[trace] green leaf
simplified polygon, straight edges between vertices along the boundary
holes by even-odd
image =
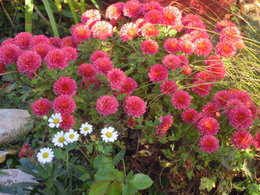
[[[153,182],[150,178],[149,176],[142,174],[135,174],[130,180],[130,182],[135,188],[139,190],[143,190],[149,188],[153,183]]]
[[[122,184],[118,182],[115,182],[111,183],[111,184],[109,188],[109,190],[107,194],[108,195],[121,195],[122,191]]]
[[[126,150],[122,149],[124,150],[122,150],[115,156],[113,160],[113,164],[116,165],[122,160],[126,152]]]
[[[137,188],[136,190],[134,186],[128,183],[128,184],[123,185],[122,194],[123,195],[133,195],[137,192],[138,192]]]
[[[96,182],[93,184],[92,185],[90,189],[89,195],[102,195],[106,194],[106,193],[108,190],[110,186],[111,182],[112,181],[98,181],[100,182]]]
[[[216,177],[212,177],[211,179],[209,178],[204,177],[202,178],[201,179],[200,185],[199,189],[201,190],[205,190],[205,188],[208,192],[210,191],[214,188],[216,187]]]

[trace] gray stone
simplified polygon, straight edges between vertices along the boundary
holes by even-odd
[[[0,186],[9,186],[15,183],[25,182],[36,183],[38,183],[32,178],[35,178],[31,175],[27,174],[22,171],[18,169],[1,169],[1,171],[9,175],[4,175],[0,174]]]
[[[29,123],[33,124],[33,120],[31,119],[30,115],[27,110],[15,109],[0,109],[0,145],[11,143],[15,141],[18,136],[26,135],[31,129],[32,129],[33,125],[28,125]]]

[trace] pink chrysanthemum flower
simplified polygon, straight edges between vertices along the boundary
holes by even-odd
[[[148,74],[150,81],[154,82],[166,80],[168,77],[169,72],[168,71],[166,67],[161,64],[157,64],[153,65],[150,69]]]
[[[211,153],[217,151],[219,148],[219,141],[215,136],[211,135],[204,135],[200,140],[199,144],[200,148],[203,152]]]
[[[61,47],[71,47],[75,48],[76,46],[76,45],[73,40],[71,36],[68,36],[61,39]]]
[[[231,126],[236,129],[245,129],[251,126],[253,122],[253,118],[250,109],[245,106],[237,106],[230,110],[230,112],[228,114],[229,121]]]
[[[1,46],[3,46],[7,44],[15,44],[16,46],[15,39],[16,38],[7,38],[9,39],[5,39],[5,40],[1,42]]]
[[[238,91],[234,93],[234,98],[236,98],[240,100],[242,103],[243,101],[243,104],[247,106],[251,105],[252,101],[252,99],[249,94],[243,91],[239,91],[241,90]]]
[[[51,49],[53,49],[53,47],[51,45],[43,43],[39,43],[41,44],[37,44],[32,47],[32,50],[36,52],[37,54],[41,56],[42,59],[44,59],[44,58]]]
[[[137,0],[129,0],[131,1],[127,1],[124,5],[123,8],[123,12],[124,16],[131,18],[137,17],[141,15],[143,11],[143,8],[142,3],[141,3]]]
[[[221,79],[225,77],[227,72],[225,67],[224,64],[214,64],[216,65],[211,65],[205,69],[207,70],[206,71],[210,73],[208,74],[211,74],[214,79]]]
[[[169,38],[168,40],[167,38],[163,46],[166,52],[167,51],[169,53],[175,53],[180,51],[179,44],[179,43],[178,39],[174,38]]]
[[[183,65],[185,66],[182,66],[182,70],[181,73],[187,75],[187,76],[191,74],[192,73],[192,69],[191,66],[187,65]]]
[[[211,117],[204,117],[200,119],[197,125],[197,127],[200,133],[204,135],[216,135],[218,132],[220,128],[218,121],[215,118]]]
[[[151,10],[145,13],[144,18],[145,21],[153,24],[162,24],[163,22],[163,16],[162,11],[157,10],[153,9],[154,10]]]
[[[252,103],[247,107],[250,109],[253,119],[256,119],[258,116],[260,112],[260,111],[259,107],[255,105]]]
[[[194,118],[192,124],[195,126],[193,127],[199,128],[197,127],[200,120],[206,116],[202,113],[198,112],[196,116]]]
[[[188,107],[191,103],[191,97],[188,92],[187,92],[183,90],[178,90],[180,91],[176,91],[173,95],[171,101],[173,106],[177,109],[184,109]]]
[[[91,64],[84,63],[80,65],[78,69],[78,74],[81,76],[88,77],[92,77],[96,75],[96,71],[94,66],[95,65]]]
[[[215,78],[213,78],[212,74],[208,73],[210,72],[202,71],[204,72],[199,72],[194,75],[194,78],[198,80],[202,80],[206,82],[211,82],[215,81]]]
[[[147,12],[151,10],[157,10],[162,11],[163,8],[159,2],[163,1],[162,0],[158,0],[156,1],[149,1],[143,4],[144,8],[144,12]]]
[[[126,94],[131,95],[132,92],[136,89],[138,85],[136,81],[134,79],[130,78],[126,78],[122,84],[121,83],[120,89],[120,93],[128,93]]]
[[[241,150],[242,149],[246,149],[251,146],[253,142],[253,138],[251,134],[248,131],[244,130],[238,130],[233,133],[232,140],[233,143],[236,148]]]
[[[253,143],[255,147],[255,148],[259,149],[260,147],[260,132],[259,132],[254,136],[253,141]]]
[[[106,53],[100,50],[97,50],[93,52],[90,57],[90,62],[94,63],[98,58],[104,58],[105,57],[109,58],[109,55]]]
[[[74,125],[75,123],[75,119],[73,115],[62,115],[62,122],[60,124],[59,128],[63,129],[67,131],[71,129]]]
[[[22,73],[28,73],[35,72],[41,65],[42,59],[41,61],[41,56],[39,55],[35,52],[29,50],[24,52],[18,57],[17,63],[18,71]]]
[[[187,25],[187,24],[192,22],[203,23],[203,22],[199,16],[194,14],[189,14],[185,15],[182,19],[182,21],[183,25]]]
[[[101,15],[99,11],[100,10],[94,9],[90,9],[86,10],[82,15],[81,18],[81,22],[84,23],[85,23],[89,20],[99,20],[101,19]]]
[[[91,31],[86,25],[82,24],[78,24],[74,25],[71,29],[71,31],[72,37],[73,39],[76,44],[82,43],[83,41],[91,38]]]
[[[144,23],[141,28],[141,35],[147,37],[157,36],[159,34],[159,30],[152,24],[147,22],[148,23]]]
[[[107,95],[103,96],[99,97],[99,98],[96,102],[96,108],[97,112],[101,115],[105,115],[104,116],[113,114],[117,112],[119,105],[118,101],[114,96],[110,96]]]
[[[91,28],[91,30],[93,37],[97,37],[98,39],[103,40],[107,39],[109,37],[113,36],[113,27],[109,22],[103,21],[97,21]]]
[[[165,115],[167,116],[161,116],[160,119],[161,122],[159,126],[157,127],[156,134],[162,134],[167,132],[171,127],[173,123],[173,116],[169,115]]]
[[[37,117],[42,117],[40,116],[48,115],[50,111],[52,108],[52,102],[45,98],[41,98],[31,104],[32,111],[35,115]]]
[[[50,44],[51,45],[57,47],[55,48],[60,48],[61,44],[61,39],[57,37],[51,37],[49,38]]]
[[[170,96],[174,94],[178,88],[178,86],[175,81],[171,81],[173,80],[169,81],[164,81],[160,86],[161,90],[160,91],[165,94]]]
[[[182,116],[181,116],[183,121],[186,123],[191,123],[189,124],[193,123],[195,118],[198,114],[198,113],[194,108],[191,108],[187,109],[182,112]]]
[[[209,84],[205,84],[205,81],[201,80],[196,80],[198,81],[194,81],[193,84],[194,85],[196,85],[192,87],[192,91],[197,94],[203,97],[206,96],[208,96],[211,90],[211,85]]]
[[[110,59],[111,58],[105,57],[101,57],[103,58],[98,58],[98,59],[94,61],[94,65],[96,69],[99,72],[97,73],[105,74],[109,71],[113,69],[114,68],[113,63]]]
[[[179,50],[185,53],[186,54],[192,54],[194,52],[195,46],[193,42],[187,39],[186,39],[182,36],[179,40],[178,44],[179,46]]]
[[[144,101],[144,100],[137,96],[129,96],[125,98],[123,106],[124,110],[129,116],[138,117],[142,116],[146,111],[146,105]]]
[[[235,27],[226,27],[221,30],[220,36],[220,40],[227,41],[236,42],[242,39],[242,35],[240,31],[237,27],[233,26]]]
[[[221,58],[220,58],[217,56],[212,55],[212,56],[209,57],[205,60],[204,61],[205,64],[209,66],[211,65],[222,64],[223,64]]]
[[[3,65],[8,65],[13,63],[17,63],[16,62],[21,52],[20,48],[17,46],[13,44],[4,44],[4,45],[0,47],[0,63],[5,64]]]
[[[215,31],[220,32],[221,32],[221,30],[227,27],[235,27],[235,24],[233,22],[226,20],[221,20],[223,21],[219,21],[215,26]]]
[[[229,58],[233,57],[235,55],[237,50],[235,46],[232,42],[224,41],[220,41],[216,46],[216,53],[222,57]]]
[[[63,115],[68,115],[72,113],[73,113],[76,108],[76,105],[72,97],[67,95],[61,95],[57,97],[56,97],[53,102],[53,108],[55,112],[60,113]]]
[[[186,26],[185,24],[186,31],[187,33],[191,33],[192,31],[197,30],[205,31],[206,28],[204,23],[196,22],[192,22],[188,23]]]
[[[78,57],[78,53],[76,49],[72,47],[63,47],[62,49],[66,54],[67,61],[68,63],[72,61],[75,61]]]
[[[22,49],[29,49],[30,45],[30,41],[32,38],[34,36],[27,32],[20,32],[22,33],[18,33],[15,37],[15,44],[18,46]]]
[[[124,81],[125,81],[126,77],[125,73],[119,69],[117,68],[115,68],[113,69],[109,71],[108,70],[107,76],[106,74],[108,80],[110,84],[111,89],[115,90],[116,89],[120,89],[121,86]]]
[[[189,35],[193,37],[193,41],[194,40],[201,38],[204,38],[209,39],[209,37],[208,33],[204,30],[194,30],[190,32]]]
[[[167,55],[162,59],[162,63],[168,68],[172,70],[174,70],[180,67],[181,66],[181,62],[179,56],[171,54],[168,55]]]
[[[137,36],[138,31],[137,24],[130,22],[131,23],[127,23],[122,26],[120,30],[120,37],[123,41],[127,41],[132,39],[136,36]]]
[[[32,47],[37,44],[43,43],[46,44],[50,44],[49,38],[43,35],[35,35],[31,37],[30,42],[30,47]]]
[[[214,103],[210,102],[206,104],[205,104],[202,109],[202,112],[205,116],[210,117],[215,117],[216,119],[217,115],[217,114],[219,110],[218,108]]]
[[[122,2],[118,2],[113,4],[109,6],[108,6],[105,12],[105,17],[111,20],[117,20],[121,18],[123,14],[123,9],[124,3]]]
[[[194,50],[194,54],[197,55],[208,56],[211,52],[213,48],[212,42],[207,38],[199,38],[195,40],[194,45],[195,46]]]
[[[56,80],[53,86],[53,90],[56,95],[66,95],[71,96],[75,94],[77,89],[77,86],[75,80],[74,80],[69,77],[61,77],[57,80]]]
[[[181,66],[188,65],[189,62],[187,57],[183,55],[176,55],[178,56],[180,60]]]
[[[232,98],[232,94],[228,91],[226,90],[222,90],[224,91],[220,91],[215,94],[213,98],[213,101],[220,109],[225,107],[228,101]]]
[[[244,106],[244,105],[240,100],[236,98],[233,98],[228,101],[227,102],[225,109],[224,107],[224,112],[228,114],[229,114],[231,110],[237,106]]]
[[[158,52],[159,46],[159,45],[156,41],[152,40],[144,40],[141,44],[141,49],[143,54],[147,54],[152,55]]]
[[[180,11],[177,7],[169,6],[165,7],[164,7],[162,11],[164,19],[165,24],[170,25],[176,25],[177,22],[181,21],[182,15]]]
[[[48,68],[54,70],[52,69],[58,68],[63,69],[67,67],[68,65],[68,61],[66,56],[66,52],[61,49],[54,49],[50,51],[49,51],[47,55],[46,55],[44,59],[46,63]]]

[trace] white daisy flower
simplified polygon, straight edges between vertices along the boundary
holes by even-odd
[[[54,136],[52,140],[52,142],[55,146],[62,147],[63,147],[63,146],[68,144],[67,140],[65,139],[65,135],[63,131],[59,131],[61,132],[57,132]]]
[[[48,119],[49,125],[50,128],[54,128],[55,126],[57,129],[62,121],[62,117],[60,113],[54,113],[56,114],[52,114],[50,118]]]
[[[108,142],[114,142],[116,139],[117,141],[118,133],[119,132],[115,131],[116,130],[112,127],[107,127],[109,128],[103,128],[101,131],[101,136],[103,141]]]
[[[43,164],[48,163],[50,163],[52,160],[54,156],[53,152],[51,148],[42,148],[41,147],[40,152],[37,153],[37,157],[39,162]]]
[[[70,143],[77,141],[79,138],[79,134],[77,132],[72,129],[71,129],[67,132],[66,132],[64,136],[67,142]]]
[[[84,135],[85,137],[88,133],[89,135],[93,130],[93,126],[86,122],[87,123],[82,124],[80,128],[80,133]]]

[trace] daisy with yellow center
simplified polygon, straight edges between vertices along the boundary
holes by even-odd
[[[68,142],[65,137],[65,135],[63,131],[59,131],[61,132],[57,132],[54,136],[52,140],[52,142],[55,146],[62,147],[63,147],[63,146],[68,144]]]
[[[50,128],[54,128],[55,126],[57,129],[62,121],[62,117],[60,113],[54,113],[56,114],[52,114],[50,118],[48,119],[49,125]]]
[[[75,131],[72,129],[71,129],[67,132],[66,132],[64,136],[65,138],[68,143],[72,143],[78,140],[79,138],[79,134]]]
[[[115,131],[116,130],[112,127],[107,127],[109,128],[103,128],[101,131],[101,137],[103,141],[108,142],[114,142],[116,139],[117,141],[118,133],[119,132]]]
[[[52,149],[48,148],[42,148],[37,154],[37,158],[39,162],[43,164],[48,163],[50,163],[52,160],[54,156]]]
[[[93,130],[93,126],[87,123],[87,122],[83,124],[82,124],[80,128],[80,133],[84,135],[85,137],[88,133],[89,135]]]

